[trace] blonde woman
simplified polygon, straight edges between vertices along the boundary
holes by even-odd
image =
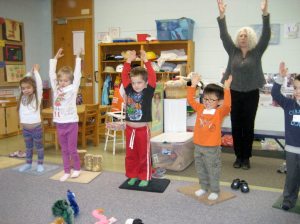
[[[234,147],[236,159],[232,167],[237,168],[250,169],[250,161],[249,159],[252,155],[252,146],[254,135],[254,128],[255,118],[259,100],[259,88],[264,86],[265,82],[262,67],[261,58],[268,45],[271,36],[270,23],[270,16],[268,12],[268,0],[263,0],[261,4],[262,15],[263,23],[262,34],[259,40],[257,41],[256,35],[253,29],[249,27],[244,27],[239,30],[234,42],[228,32],[225,18],[226,4],[224,4],[223,0],[217,0],[219,12],[219,16],[217,19],[219,26],[221,39],[224,47],[229,57],[228,63],[222,82],[228,79],[228,77],[231,73],[233,80],[231,86],[231,99],[232,103],[231,114],[231,122]]]

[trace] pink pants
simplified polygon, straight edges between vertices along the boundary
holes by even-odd
[[[65,173],[70,173],[71,169],[71,161],[73,162],[73,166],[74,170],[80,170],[80,160],[79,155],[77,151],[78,126],[78,125],[77,121],[73,123],[56,123],[56,124],[58,135],[59,142],[61,147],[62,155],[64,170]]]
[[[130,178],[137,178],[141,180],[150,180],[152,173],[151,155],[150,146],[150,131],[148,126],[143,127],[139,128],[134,128],[127,125],[126,128],[126,156],[125,160],[126,176]]]

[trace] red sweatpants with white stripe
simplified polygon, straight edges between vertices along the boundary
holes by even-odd
[[[151,155],[150,146],[150,131],[148,126],[138,128],[134,128],[127,125],[126,128],[126,155],[125,162],[126,176],[129,178],[137,178],[140,180],[150,180],[152,173]]]

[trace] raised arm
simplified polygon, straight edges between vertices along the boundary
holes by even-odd
[[[154,70],[150,61],[148,61],[146,54],[147,53],[143,50],[140,51],[141,55],[141,61],[142,59],[146,67],[148,74],[148,83],[151,87],[155,88],[156,86],[156,74]]]
[[[187,91],[187,99],[190,106],[196,111],[197,111],[203,107],[203,105],[199,103],[195,100],[195,97],[196,87],[200,80],[200,75],[196,74],[195,74],[190,78],[192,78],[191,81],[192,81],[191,86],[188,86]]]
[[[121,75],[122,83],[125,89],[130,83],[130,80],[129,75],[131,68],[131,62],[135,60],[136,58],[136,51],[132,50],[134,51],[128,51],[128,57],[125,63],[124,64],[123,69]]]
[[[263,0],[261,4],[262,14],[263,24],[262,33],[260,38],[257,44],[257,48],[260,53],[263,54],[263,53],[266,49],[268,45],[269,41],[271,37],[270,19],[270,16],[268,10],[268,0]]]
[[[42,80],[39,73],[40,67],[38,64],[34,64],[33,69],[34,78],[36,83],[37,93],[37,98],[39,102],[40,105],[43,95],[42,95],[43,93],[43,89]]]
[[[221,108],[223,116],[227,116],[229,114],[231,107],[231,101],[230,88],[232,81],[232,75],[229,75],[228,79],[226,81],[225,79],[224,86],[224,100],[222,105]]]
[[[81,70],[81,62],[82,48],[76,55],[75,64],[74,75],[74,79],[73,84],[76,89],[78,89],[79,88],[82,75]]]
[[[61,52],[63,52],[63,48],[60,48],[57,52],[53,59],[50,59],[49,64],[49,72],[50,82],[51,86],[54,91],[56,90],[57,82],[56,70],[57,62],[58,59],[64,56],[65,55]]]
[[[280,106],[284,108],[285,106],[286,101],[287,103],[287,99],[281,92],[281,87],[284,81],[284,78],[287,76],[288,70],[286,67],[284,62],[281,62],[279,66],[279,75],[275,81],[275,82],[272,88],[271,94],[273,98]]]
[[[230,53],[235,46],[233,41],[232,40],[232,39],[228,32],[226,23],[225,14],[226,9],[227,5],[225,4],[224,4],[223,0],[217,0],[218,7],[219,11],[219,16],[217,19],[219,27],[220,33],[220,37],[223,43],[223,45],[228,54]]]

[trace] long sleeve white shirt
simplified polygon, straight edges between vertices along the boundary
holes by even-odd
[[[50,59],[50,69],[49,73],[50,77],[50,81],[53,91],[53,121],[57,123],[67,123],[78,122],[79,118],[78,117],[76,103],[76,99],[78,91],[80,85],[81,75],[81,58],[77,57],[76,62],[74,73],[74,78],[73,83],[63,88],[59,88],[57,84],[57,76],[56,71],[57,59]]]
[[[42,99],[43,90],[42,81],[40,75],[38,71],[36,71],[34,72],[34,76],[33,78],[35,79],[37,91],[37,98],[38,102],[36,105],[36,99],[34,96],[31,103],[27,105],[24,105],[21,101],[20,104],[19,113],[20,123],[25,124],[31,124],[40,123],[41,121],[40,111],[40,107]],[[35,107],[37,106],[38,108]]]

